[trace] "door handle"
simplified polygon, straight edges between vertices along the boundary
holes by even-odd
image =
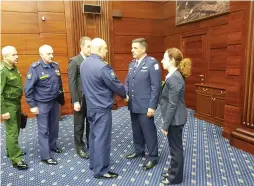
[[[204,75],[200,74],[199,77],[204,78]]]

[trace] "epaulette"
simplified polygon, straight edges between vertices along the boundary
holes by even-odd
[[[104,61],[104,64],[108,65],[110,64],[106,61]]]
[[[32,65],[33,68],[37,67],[40,63],[38,60],[36,63],[35,61]]]
[[[153,57],[148,57],[152,60],[157,60]]]
[[[58,63],[54,61],[51,63],[58,65]]]

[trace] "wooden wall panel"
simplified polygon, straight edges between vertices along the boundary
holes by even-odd
[[[40,34],[41,40],[41,45],[46,44],[47,44],[53,47],[53,49],[55,54],[63,54],[67,55],[67,49],[66,34],[62,34],[42,33],[44,34]]]
[[[36,1],[27,1],[23,2],[19,1],[10,1],[12,2],[8,1],[9,2],[5,1],[1,1],[1,11],[5,11],[20,12],[35,12],[37,13],[38,9],[37,11],[37,6]]]
[[[209,70],[208,82],[217,84],[224,85],[226,84],[226,70],[211,70],[213,69]]]
[[[172,35],[180,33],[184,33],[200,29],[200,22],[188,23],[190,24],[184,25],[176,26],[175,21],[175,17],[170,17],[172,18],[165,19],[163,22],[163,28],[167,28],[168,29],[163,29],[164,35],[165,36]]]
[[[64,2],[59,0],[57,1],[39,1],[37,2],[38,10],[38,11],[43,12],[54,12],[54,13],[58,12],[62,12],[64,13],[65,11],[64,6]]]
[[[180,48],[181,48],[181,35],[179,34],[175,34],[177,35],[168,36],[164,37],[164,50],[167,50],[165,49],[173,47]]]
[[[161,20],[141,19],[125,18],[121,18],[123,19],[114,19],[113,26],[114,24],[113,30],[114,28],[114,34],[117,35],[145,35],[143,36],[150,35],[157,35],[162,36],[163,30],[162,23],[164,22]]]
[[[54,61],[56,61],[59,65],[59,67],[62,73],[67,73],[68,64],[69,60],[68,56],[54,55]]]
[[[142,36],[115,36],[114,39],[114,48],[115,46],[114,52],[118,54],[119,53],[129,53],[131,52],[132,40],[138,38],[142,37],[146,39],[148,43],[148,51],[146,52],[151,53],[159,52],[163,51],[163,37],[161,36],[144,36],[140,35]]]
[[[68,82],[68,74],[67,73],[63,73],[62,71],[61,76],[63,84],[63,88],[65,93],[69,93],[70,92]]]
[[[39,12],[38,15],[39,25],[40,29],[40,33],[66,33],[65,17],[64,13],[60,13],[44,12]],[[44,16],[46,20],[44,22],[42,19],[43,15]]]
[[[128,72],[128,70],[119,70],[117,71],[116,72],[117,78],[123,83],[124,83]]]
[[[19,56],[19,60],[17,66],[22,75],[22,77],[26,77],[26,75],[30,66],[32,66],[30,65],[40,59],[40,56],[38,55],[17,55]]]
[[[131,53],[127,54],[127,53],[125,54],[115,54],[114,57],[114,64],[112,64],[115,71],[122,70],[126,70],[124,71],[128,70],[129,63],[133,60],[132,54]]]
[[[223,47],[225,48],[215,48],[210,50],[210,54],[209,69],[212,70],[224,70],[225,72],[226,68],[227,54],[228,50],[227,47]]]
[[[117,1],[113,3],[113,10],[121,10],[123,13],[123,17],[134,18],[156,19],[162,19],[163,17],[162,10],[163,12],[163,5],[162,7],[161,3],[147,2],[149,1],[144,2],[140,1]]]
[[[166,3],[165,1],[163,5],[162,3],[163,9],[163,19],[167,19],[173,17],[175,17],[176,11],[176,3],[173,1],[167,1]]]
[[[4,25],[2,28],[2,33],[6,33],[9,34],[13,33],[17,34],[34,33],[39,33],[39,26],[37,17],[37,13],[31,13],[13,12],[2,12],[2,19],[1,17],[2,23],[0,24]]]
[[[61,107],[61,111],[62,115],[73,114],[73,105],[71,103],[71,98],[70,93],[67,92],[63,95],[65,95],[65,105]]]
[[[40,40],[39,34],[1,34],[2,39],[1,41],[1,45],[4,46],[10,45],[16,47],[18,54],[25,54],[29,55],[34,54],[39,54]]]
[[[223,25],[221,26],[217,26],[213,28],[210,29],[210,48],[220,48],[227,47],[228,45],[228,29],[229,29],[227,25]]]
[[[164,29],[164,41],[164,46],[169,45],[172,43],[180,43],[182,35],[189,33],[196,34],[201,30],[208,30],[208,46],[207,50],[208,58],[206,61],[207,65],[207,72],[208,76],[204,80],[209,83],[226,84],[225,113],[225,119],[223,131],[223,135],[230,138],[231,131],[240,125],[243,99],[243,88],[244,66],[246,59],[246,47],[248,24],[250,6],[250,2],[236,1],[230,1],[230,10],[228,14],[223,15],[216,17],[179,26],[175,26],[175,7],[171,5],[176,3],[174,2],[166,2],[164,5]],[[189,91],[187,87],[186,92]],[[196,69],[192,69],[194,72]],[[185,99],[191,99],[190,97]]]

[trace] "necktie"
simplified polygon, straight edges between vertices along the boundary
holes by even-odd
[[[136,70],[139,64],[137,60],[134,67],[134,72]]]

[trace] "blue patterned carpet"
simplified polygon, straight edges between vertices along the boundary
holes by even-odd
[[[28,124],[26,129],[21,131],[20,138],[20,145],[27,154],[24,158],[29,165],[31,169],[23,171],[19,171],[12,167],[10,162],[5,153],[5,138],[4,125],[1,125],[1,185],[6,186],[16,185],[23,186],[43,185],[78,186],[84,185],[89,186],[99,185],[116,186],[132,186],[149,185],[154,186],[159,185],[160,175],[168,167],[170,158],[166,137],[162,136],[160,130],[161,120],[159,111],[157,111],[155,119],[158,131],[159,153],[159,164],[153,169],[147,172],[143,171],[141,167],[145,159],[126,160],[124,155],[134,150],[132,142],[132,133],[129,113],[126,107],[113,111],[113,125],[111,155],[111,169],[121,175],[116,180],[100,180],[94,179],[88,165],[88,160],[83,160],[76,155],[74,147],[73,132],[73,116],[71,115],[62,117],[60,124],[59,140],[58,141],[59,145],[65,151],[61,154],[54,154],[54,158],[58,160],[59,165],[55,166],[51,166],[40,163],[37,138],[37,125],[35,119],[29,119]],[[230,146],[228,141],[221,137],[221,128],[203,121],[195,119],[190,109],[188,122],[185,127],[184,132],[185,166],[184,181],[181,185],[188,186],[192,185],[199,186],[238,186],[236,185],[250,186],[254,186],[254,156]]]

